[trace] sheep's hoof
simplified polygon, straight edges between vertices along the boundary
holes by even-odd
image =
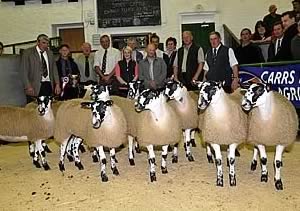
[[[135,166],[135,162],[134,159],[129,159],[130,166]]]
[[[59,165],[59,169],[61,172],[65,171],[65,169],[64,165],[60,160]]]
[[[162,175],[163,174],[167,174],[168,172],[167,167],[165,167],[161,166]]]
[[[33,164],[37,167],[35,168],[41,168],[41,166],[39,162],[35,160],[33,160]]]
[[[230,186],[236,186],[236,179],[235,175],[228,174],[230,175],[229,176]]]
[[[93,162],[95,163],[99,162],[98,156],[96,155],[92,155]]]
[[[79,161],[80,162],[75,162],[75,166],[80,170],[83,170],[84,168],[81,162]]]
[[[235,151],[235,155],[236,157],[240,157],[240,154],[237,148]]]
[[[119,171],[118,171],[117,167],[113,167],[115,168],[111,168],[112,171],[114,175],[118,176],[119,175]]]
[[[44,151],[47,153],[51,153],[53,152],[49,149],[48,145],[45,145],[44,147]]]
[[[262,174],[261,177],[261,182],[267,182],[268,180],[268,173],[266,174]]]
[[[172,163],[178,163],[178,156],[173,155],[172,158]]]
[[[140,147],[138,146],[137,146],[135,148],[136,153],[140,153],[139,154],[141,153]]]
[[[73,156],[72,156],[68,154],[67,157],[69,161],[69,162],[73,162],[74,160]]]
[[[168,150],[167,148],[168,152],[172,152],[173,149],[172,149],[171,145],[168,145]]]
[[[275,181],[275,186],[277,190],[283,190],[283,184],[281,180],[281,179]]]
[[[108,179],[107,175],[103,172],[101,172],[101,178],[102,182],[107,182],[108,180]]]
[[[47,162],[46,162],[42,164],[43,167],[45,171],[51,170],[50,169],[50,167]]]
[[[192,147],[196,147],[196,144],[195,139],[191,139],[190,142],[192,146]]]
[[[193,154],[187,154],[187,157],[189,162],[193,162],[194,160],[193,156],[191,155]]]
[[[86,151],[83,145],[84,144],[80,144],[79,149],[81,153],[85,153]]]
[[[252,160],[251,165],[251,171],[255,171],[257,167],[257,160]]]
[[[212,155],[207,155],[208,164],[209,163],[214,163]]]
[[[223,185],[223,176],[221,176],[217,178],[216,185],[219,187],[223,187],[224,183]]]
[[[156,176],[155,172],[150,172],[150,181],[152,182],[156,181]]]

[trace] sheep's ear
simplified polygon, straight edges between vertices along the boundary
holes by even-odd
[[[193,81],[196,86],[200,89],[200,88],[203,83],[204,82],[198,81]]]
[[[90,109],[92,104],[91,102],[81,102],[81,108],[88,109]]]
[[[105,105],[108,106],[112,106],[113,105],[113,101],[111,100],[109,100],[105,102]]]
[[[271,89],[272,85],[270,84],[266,84],[266,88],[267,92],[271,91]]]
[[[219,81],[218,83],[218,87],[221,88],[225,85],[225,81]]]
[[[251,83],[247,82],[243,83],[240,84],[241,90],[245,91],[250,87]]]

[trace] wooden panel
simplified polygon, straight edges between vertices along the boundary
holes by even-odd
[[[68,44],[70,47],[71,52],[76,51],[81,51],[81,46],[84,41],[85,41],[84,34],[84,29],[82,28],[70,28],[66,29],[59,29],[59,35],[62,39],[62,44]]]

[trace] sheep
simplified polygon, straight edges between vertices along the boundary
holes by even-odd
[[[202,134],[205,142],[209,143],[213,148],[215,152],[215,159],[217,170],[217,178],[216,185],[222,187],[223,185],[222,157],[220,147],[220,145],[229,145],[229,152],[228,156],[229,162],[229,180],[230,186],[236,186],[236,179],[234,166],[235,160],[235,151],[237,146],[246,140],[247,130],[247,117],[241,108],[240,104],[228,94],[224,92],[221,82],[207,81],[199,84],[200,93],[199,91],[198,109],[205,110],[203,114],[204,116],[202,128]]]
[[[184,143],[186,152],[186,156],[189,161],[195,161],[192,154],[190,145],[191,135],[192,130],[198,127],[197,103],[190,95],[186,88],[179,82],[173,80],[167,81],[165,92],[166,96],[170,99],[169,103],[176,112],[179,117],[180,117],[182,126],[182,130],[184,131]],[[174,147],[174,152],[172,157],[172,163],[178,163],[178,157],[177,150],[178,142]]]
[[[23,142],[32,141],[35,143],[35,147],[31,146],[33,154],[33,163],[37,168],[41,168],[39,161],[39,156],[41,156],[42,165],[45,170],[49,170],[50,168],[45,158],[45,150],[42,144],[42,140],[48,139],[48,138],[53,136],[54,132],[54,117],[53,112],[51,106],[52,97],[48,96],[41,96],[37,98],[38,106],[34,109],[23,108],[15,107],[0,107],[0,122],[2,126],[0,126],[0,139],[4,140],[8,142]]]
[[[140,95],[135,103],[135,107],[136,111],[141,112],[131,121],[136,121],[136,128],[135,128],[140,145],[146,146],[149,154],[148,160],[150,165],[150,182],[156,181],[155,164],[155,156],[153,148],[153,145],[162,145],[162,156],[161,169],[163,174],[168,172],[167,169],[166,162],[169,144],[174,144],[178,141],[181,136],[181,128],[180,120],[176,113],[172,108],[166,101],[166,99],[163,93],[156,90],[144,90]]]
[[[251,84],[247,90],[242,101],[242,108],[249,113],[249,124],[247,142],[256,146],[260,153],[261,169],[262,167],[261,176],[261,182],[268,182],[267,159],[265,146],[276,146],[275,159],[274,158],[275,177],[274,175],[275,187],[278,190],[283,190],[283,184],[281,178],[280,172],[282,165],[282,155],[285,147],[292,144],[296,138],[298,127],[298,117],[295,109],[291,102],[277,92],[271,91],[268,85],[261,83]],[[256,160],[252,160],[251,170],[253,170],[255,164]],[[257,154],[257,150],[255,150],[254,154]]]
[[[119,146],[126,141],[126,132],[127,124],[123,112],[117,105],[113,105],[111,100],[104,101],[98,100],[91,102],[87,102],[82,99],[72,99],[74,100],[65,101],[58,110],[57,114],[55,130],[54,136],[56,141],[61,144],[59,168],[61,171],[65,171],[64,162],[64,157],[69,140],[74,134],[76,137],[74,141],[75,149],[74,148],[75,165],[81,170],[83,166],[80,160],[78,152],[78,147],[83,138],[89,146],[96,148],[101,160],[101,180],[104,182],[109,181],[105,171],[106,163],[106,158],[104,153],[103,146],[113,148],[111,151],[111,168],[114,174],[118,176],[119,172],[116,165],[114,154],[114,148]],[[89,110],[80,107],[89,108]]]

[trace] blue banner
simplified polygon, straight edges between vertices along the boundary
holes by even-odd
[[[289,99],[293,103],[296,108],[300,108],[300,63],[294,64],[280,64],[276,65],[270,64],[268,67],[268,62],[259,66],[250,66],[245,65],[240,67],[240,74],[241,82],[253,81],[257,81],[266,83],[271,84],[272,90],[277,91]]]

